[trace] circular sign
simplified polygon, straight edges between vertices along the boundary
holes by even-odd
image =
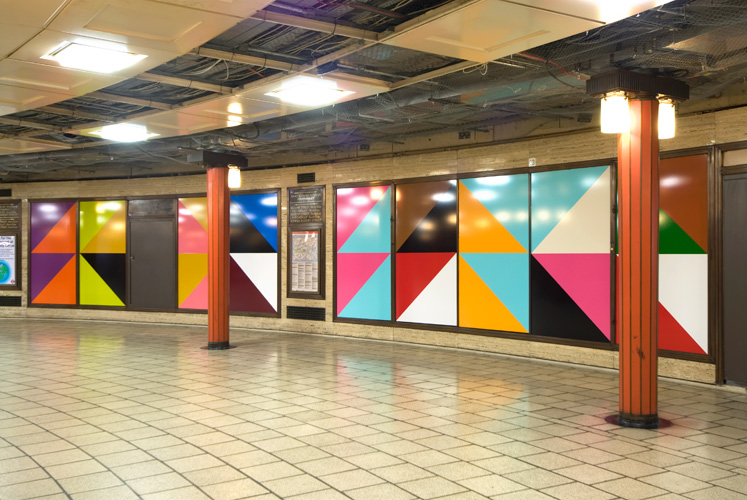
[[[5,283],[9,280],[11,272],[9,265],[5,262],[4,261],[0,261],[0,283]]]

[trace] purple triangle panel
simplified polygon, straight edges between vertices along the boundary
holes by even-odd
[[[32,251],[46,236],[70,209],[74,204],[74,202],[32,202],[30,205],[30,243]]]
[[[54,278],[70,260],[76,254],[32,254],[30,262],[30,285],[31,301],[35,300],[39,294]]]

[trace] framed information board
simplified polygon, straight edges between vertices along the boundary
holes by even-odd
[[[324,278],[325,274],[324,261],[325,246],[324,240],[325,198],[325,186],[314,186],[306,188],[289,188],[288,245],[288,274],[287,293],[288,297],[316,299],[324,299]]]
[[[20,259],[21,223],[21,204],[20,200],[12,200],[8,201],[0,201],[0,289],[20,289],[20,275],[18,271]]]

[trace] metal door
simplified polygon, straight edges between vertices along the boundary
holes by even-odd
[[[724,339],[723,345],[724,361],[724,372],[726,381],[743,385],[747,385],[747,322],[747,249],[747,174],[724,176],[723,193],[723,317]]]
[[[130,306],[135,308],[158,309],[174,309],[176,305],[176,233],[174,219],[137,218],[130,218]]]

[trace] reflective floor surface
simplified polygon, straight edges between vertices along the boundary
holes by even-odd
[[[660,416],[673,420],[674,426],[657,431],[616,428],[603,420],[617,409],[616,372],[518,358],[401,344],[274,332],[232,331],[233,351],[205,351],[207,336],[205,328],[138,324],[4,319],[0,321],[0,499],[9,500],[32,498],[67,499],[291,499],[295,500],[504,499],[729,499],[747,498],[747,396],[744,391],[670,381],[660,382]]]

